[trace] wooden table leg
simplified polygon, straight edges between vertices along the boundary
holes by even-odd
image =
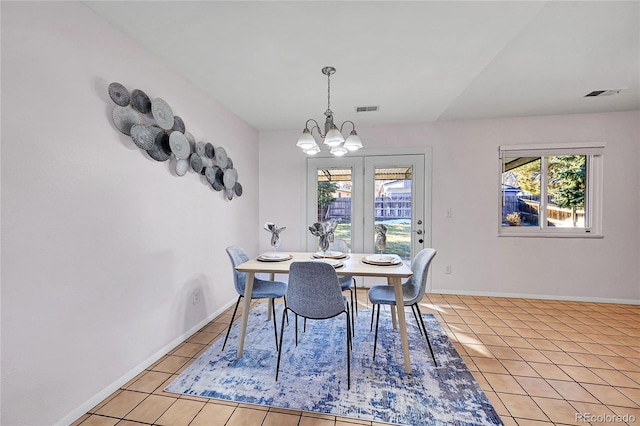
[[[392,321],[392,325],[393,329],[398,329],[397,319],[396,312],[396,308],[393,304],[392,306],[391,304],[390,309]]]
[[[238,345],[237,358],[241,358],[243,354],[243,349],[249,313],[251,305],[251,299],[254,281],[254,277],[255,273],[251,272],[247,272],[246,283],[245,282],[244,302],[242,316],[241,328],[239,338]]]
[[[401,279],[389,277],[388,282],[394,285],[394,289],[397,308],[397,313],[400,330],[404,361],[405,370],[408,375],[412,373],[411,369],[409,349],[405,316],[403,295]]]

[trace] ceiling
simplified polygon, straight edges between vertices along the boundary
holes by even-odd
[[[196,1],[86,1],[86,5],[178,73],[258,130],[302,129],[307,118],[323,121],[327,102],[327,79],[320,70],[329,64],[338,70],[331,78],[331,105],[337,124],[352,119],[358,126],[406,124],[453,120],[634,110],[640,110],[640,51],[640,2],[524,1],[487,2],[423,1],[284,1]],[[615,96],[583,97],[593,90],[627,88]],[[379,111],[355,113],[356,106],[379,106]]]

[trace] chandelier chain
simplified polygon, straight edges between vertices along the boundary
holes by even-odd
[[[328,73],[327,75],[328,81],[328,108],[326,109],[330,110],[330,75],[332,74]]]

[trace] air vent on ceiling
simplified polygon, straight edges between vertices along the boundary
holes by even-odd
[[[618,88],[620,89],[615,89],[601,90],[593,91],[584,96],[586,97],[607,96],[615,95],[621,92],[625,88]]]
[[[355,109],[357,113],[368,112],[375,112],[379,111],[379,106],[356,106]]]

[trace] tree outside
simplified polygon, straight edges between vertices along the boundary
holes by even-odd
[[[586,180],[586,156],[554,156],[549,158],[549,194],[553,196],[554,203],[559,207],[571,209],[571,216],[574,228],[578,221],[577,208],[584,208],[585,204]]]
[[[338,184],[334,182],[330,181],[318,181],[317,192],[318,220],[319,223],[325,221],[326,216],[329,205],[337,199],[333,195],[338,188]]]

